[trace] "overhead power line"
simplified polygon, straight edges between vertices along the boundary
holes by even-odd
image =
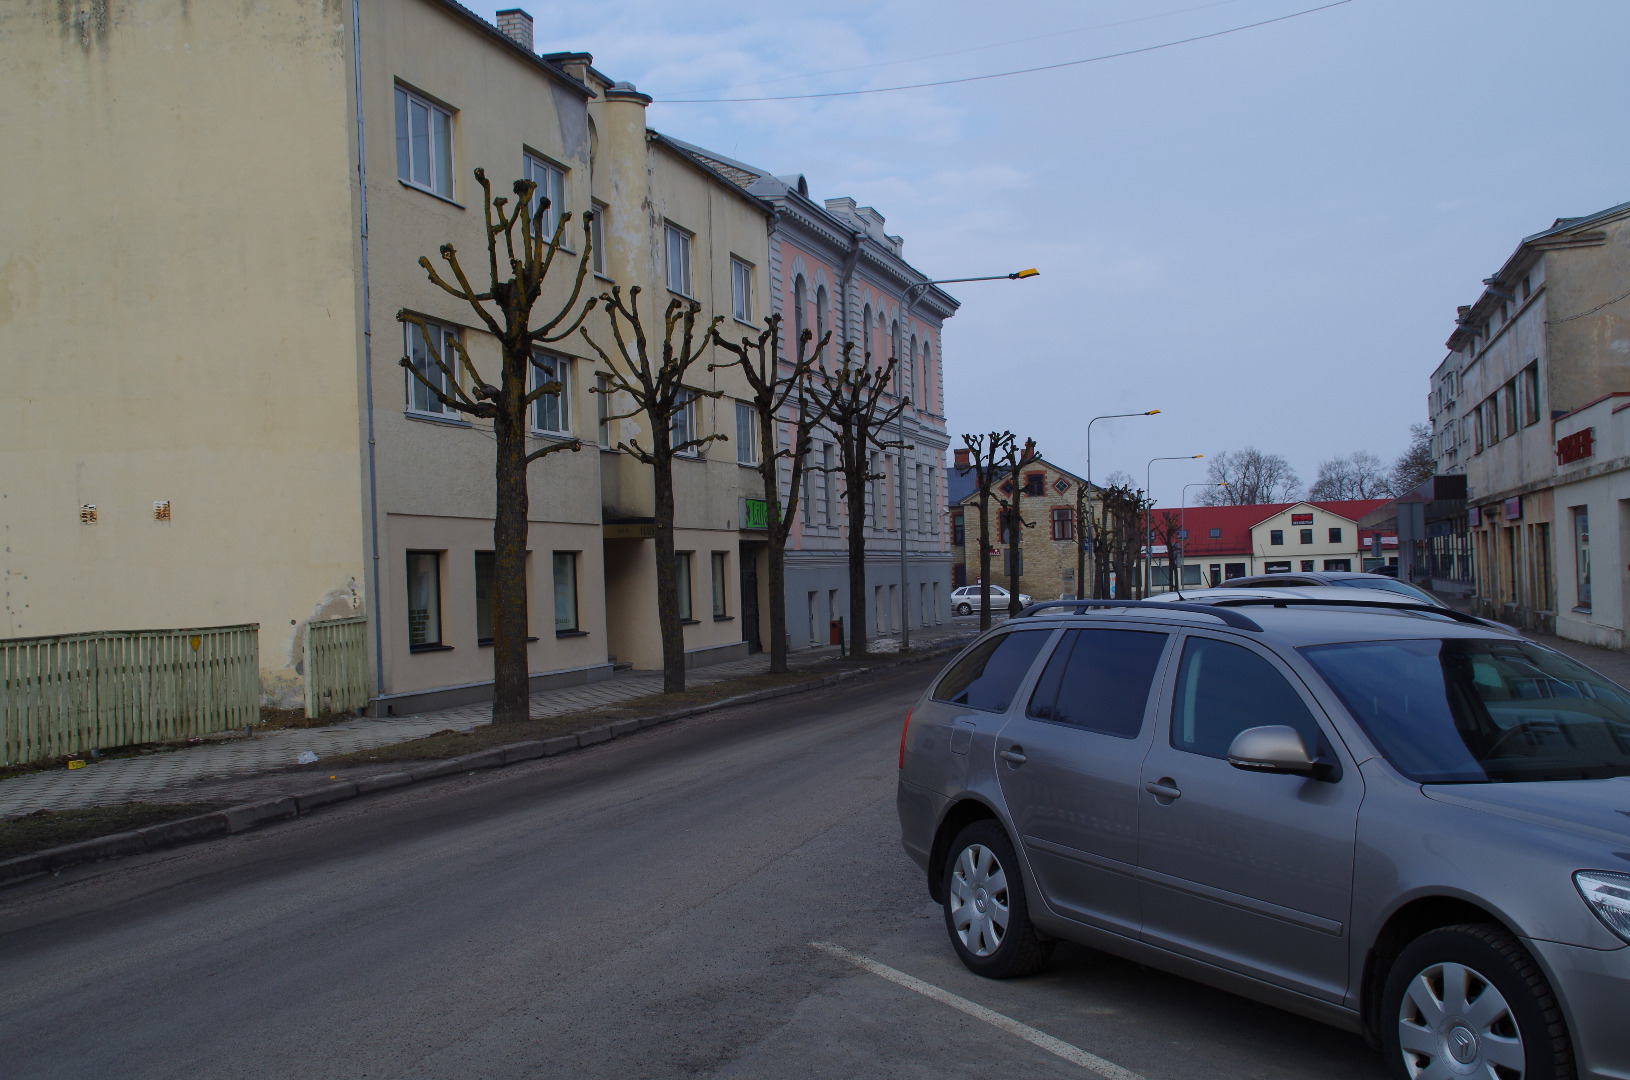
[[[886,87],[796,94],[722,98],[693,98],[657,99],[664,104],[703,104],[803,100],[858,96],[970,83],[1054,70],[1146,53],[1250,30],[1351,3],[1354,0],[1335,0],[1333,2],[1272,18],[1208,33],[1142,47],[1070,61],[1002,72]]]
[[[1149,15],[1080,27],[1055,30],[1048,33],[984,44],[956,50],[817,71],[787,75],[775,78],[722,86],[694,88],[678,92],[682,93],[710,93],[776,84],[827,75],[874,69],[955,56],[1044,40],[1052,40],[1062,36],[1134,24],[1238,3],[1242,0],[1213,0],[1208,3]]]

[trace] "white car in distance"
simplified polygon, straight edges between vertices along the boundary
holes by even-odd
[[[951,601],[952,611],[957,615],[969,615],[979,610],[981,606],[981,585],[959,587],[951,593]],[[992,583],[989,587],[992,611],[1006,611],[1010,604],[1010,593],[1005,589]],[[1028,594],[1019,593],[1019,600],[1021,607],[1028,607],[1034,602]]]

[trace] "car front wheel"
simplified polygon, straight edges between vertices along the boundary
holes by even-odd
[[[1027,901],[1016,855],[1001,826],[988,819],[970,823],[956,838],[947,868],[944,892],[946,925],[953,945],[963,963],[974,973],[991,978],[1010,978],[1030,974],[1044,966],[1052,951],[1052,942],[1042,940],[1029,920]]]
[[[964,602],[958,605],[956,609],[956,614],[965,616],[972,613],[972,609],[971,604]]]
[[[1392,965],[1382,998],[1381,1025],[1384,1048],[1392,1074],[1402,1080],[1465,1076],[1501,1080],[1564,1080],[1575,1075],[1570,1041],[1556,997],[1534,960],[1513,936],[1497,925],[1463,924],[1430,931],[1407,946]]]

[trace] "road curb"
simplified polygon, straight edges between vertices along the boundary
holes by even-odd
[[[322,784],[310,790],[139,829],[64,845],[0,862],[0,887],[22,882],[77,865],[159,850],[240,833],[267,823],[299,817],[326,806],[418,782],[506,766],[600,744],[636,732],[723,709],[810,692],[947,656],[961,650],[971,638],[855,670],[837,673],[806,682],[745,693],[651,716],[617,721],[569,734],[502,745],[454,758],[349,781]]]

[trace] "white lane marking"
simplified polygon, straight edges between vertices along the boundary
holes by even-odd
[[[1111,1062],[990,1009],[833,943],[813,941],[812,946],[889,981],[956,1009],[1009,1033],[1055,1055],[1092,1071],[1108,1080],[1144,1080],[1139,1075],[1118,1066]]]

